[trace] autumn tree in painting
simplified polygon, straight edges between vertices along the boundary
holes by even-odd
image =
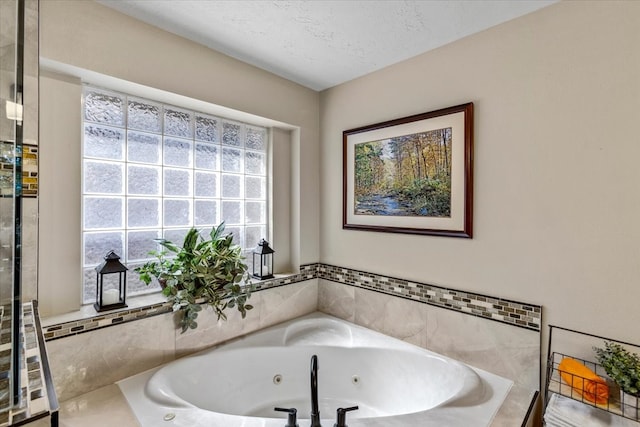
[[[451,127],[355,145],[355,214],[449,217],[451,213],[451,156],[452,134]]]
[[[372,194],[378,194],[386,192],[385,171],[385,163],[383,159],[383,142],[377,141],[375,142],[355,145],[355,186],[356,196],[364,196]]]

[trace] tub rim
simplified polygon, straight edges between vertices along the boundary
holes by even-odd
[[[355,427],[377,427],[417,425],[443,418],[450,420],[451,413],[455,413],[456,419],[478,422],[479,411],[489,424],[503,403],[514,384],[511,380],[474,367],[466,363],[381,333],[368,328],[322,312],[314,312],[243,335],[183,357],[163,365],[117,382],[136,416],[143,425],[155,426],[158,420],[146,424],[142,421],[149,419],[150,414],[142,413],[137,410],[144,406],[149,410],[172,411],[182,414],[185,419],[191,417],[190,413],[195,411],[208,413],[219,420],[228,421],[232,418],[244,420],[240,425],[250,427],[263,427],[280,426],[269,422],[281,423],[282,418],[266,418],[216,413],[190,404],[179,406],[149,405],[139,393],[139,386],[145,383],[156,372],[166,365],[195,357],[203,356],[210,352],[222,349],[243,348],[247,339],[259,335],[266,337],[274,331],[299,321],[306,320],[326,319],[341,323],[346,323],[350,328],[361,329],[383,341],[391,340],[395,345],[411,351],[426,352],[438,357],[447,359],[467,367],[474,371],[484,382],[482,403],[478,404],[477,399],[464,399],[448,401],[434,408],[407,414],[365,418],[354,418],[349,424]],[[332,426],[333,419],[323,417],[322,422]],[[177,425],[192,426],[195,420],[191,419],[185,424],[174,424]],[[490,405],[488,412],[480,408],[485,404]],[[469,410],[469,414],[464,415],[463,410]],[[250,423],[251,418],[258,423]],[[134,390],[137,384],[138,390]]]

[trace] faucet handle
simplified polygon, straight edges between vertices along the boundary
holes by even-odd
[[[348,427],[346,424],[346,413],[350,411],[358,410],[359,409],[358,405],[353,407],[345,408],[338,408],[337,411],[336,424],[335,422],[334,427]]]
[[[296,416],[297,418],[297,409],[295,408],[285,408],[275,407],[274,409],[275,411],[284,412],[288,412],[287,423],[284,427],[300,427],[297,423]]]

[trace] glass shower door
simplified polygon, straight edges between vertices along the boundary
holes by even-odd
[[[19,41],[24,30],[22,26],[24,9],[20,7],[22,0],[1,0],[0,5],[0,411],[19,403],[20,397],[19,357],[21,350],[19,336],[21,307],[20,302],[20,269],[21,194],[22,102],[22,64],[23,46]]]

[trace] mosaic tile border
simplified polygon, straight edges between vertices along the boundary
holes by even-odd
[[[541,306],[457,290],[366,272],[325,264],[318,264],[317,278],[319,278],[379,292],[469,314],[540,332],[541,324]]]
[[[35,145],[23,144],[21,156],[22,160],[22,197],[37,197],[38,193],[38,146]],[[7,141],[0,141],[2,154],[0,157],[0,196],[5,197],[13,196],[14,188],[14,180],[13,171],[16,163],[15,154],[16,149],[12,143]]]
[[[11,344],[11,338],[12,332],[11,328],[12,320],[11,302],[0,305],[0,426],[7,418],[7,414],[12,404],[10,377],[12,373],[11,364],[12,357]]]
[[[110,313],[102,314],[96,316],[75,321],[66,322],[43,327],[44,337],[46,341],[50,341],[99,329],[155,316],[171,312],[172,308],[171,303],[163,302],[147,306],[115,311]],[[316,278],[317,270],[317,264],[301,265],[299,273],[259,282],[255,284],[255,292],[276,287],[283,286]]]
[[[120,310],[109,313],[101,314],[93,317],[67,322],[42,327],[45,341],[51,341],[57,339],[88,332],[106,327],[114,326],[118,324],[139,320],[173,311],[171,305],[168,301],[147,306],[131,309]]]
[[[255,292],[318,278],[387,294],[453,310],[540,332],[541,322],[541,306],[440,287],[433,285],[412,281],[320,263],[312,263],[301,266],[299,273],[255,283]],[[164,302],[143,307],[121,310],[75,321],[64,322],[43,327],[44,339],[50,341],[99,329],[171,312],[172,308],[170,303]]]
[[[41,343],[38,337],[39,324],[37,317],[37,303],[26,303],[22,305],[21,338],[22,343],[21,350],[21,397],[19,405],[5,408],[0,413],[0,427],[23,424],[26,422],[41,418],[51,413],[51,400],[56,401],[55,395],[51,395],[46,379],[48,375],[48,366],[46,362],[46,356],[42,352]],[[6,381],[6,389],[1,391],[9,395],[9,381]],[[1,346],[8,345],[10,350],[11,343],[6,343]]]

